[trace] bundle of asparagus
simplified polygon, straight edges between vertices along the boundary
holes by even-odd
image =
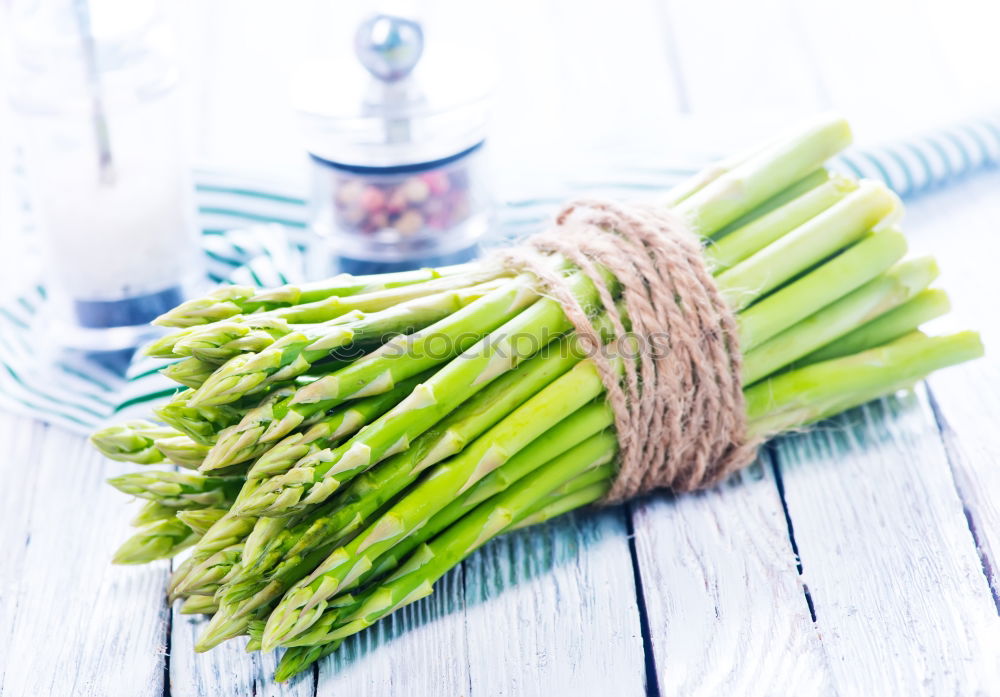
[[[196,471],[143,471],[111,479],[113,486],[147,501],[115,562],[141,563],[194,547],[169,580],[170,599],[185,599],[181,611],[213,615],[196,648],[206,650],[233,636],[249,634],[248,650],[287,647],[275,677],[285,679],[334,650],[343,639],[432,591],[436,580],[490,538],[602,500],[616,475],[618,445],[601,378],[560,305],[541,291],[534,276],[486,263],[368,277],[339,276],[316,284],[264,290],[229,286],[159,317],[158,324],[179,328],[148,347],[150,355],[172,359],[162,372],[185,386],[148,421],[132,421],[101,430],[92,441],[107,457],[145,465],[161,463]],[[915,383],[936,369],[977,357],[983,349],[975,332],[929,337],[917,328],[949,308],[943,291],[928,288],[938,271],[929,257],[901,261],[907,245],[897,223],[902,206],[884,186],[829,173],[823,164],[850,141],[849,129],[841,119],[826,118],[757,150],[717,165],[670,192],[661,201],[703,237],[706,264],[738,321],[747,420],[751,436],[767,436],[804,425]],[[611,329],[592,280],[556,254],[548,259],[607,339]],[[618,370],[634,356],[612,355]]]

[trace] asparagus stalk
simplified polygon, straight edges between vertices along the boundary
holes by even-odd
[[[743,367],[743,384],[750,385],[867,322],[898,306],[928,286],[939,273],[936,264],[929,256],[902,262],[888,271],[802,321],[755,347],[745,355]]]
[[[248,639],[245,649],[248,653],[255,651],[259,651],[261,647],[261,641],[265,622],[262,620],[254,620],[248,623],[247,631]]]
[[[158,317],[152,324],[169,327],[184,327],[193,326],[241,314],[247,302],[256,293],[252,287],[232,285],[216,289],[204,297],[187,301]]]
[[[313,646],[289,648],[282,656],[275,670],[274,677],[275,681],[280,682],[286,681],[305,670],[314,663],[331,654],[338,648],[343,641],[337,641]],[[259,647],[259,639],[256,645]]]
[[[213,617],[195,644],[195,651],[203,652],[226,640],[245,633],[250,622],[264,618],[274,604],[291,584],[307,575],[332,550],[328,549],[320,549],[307,556],[299,566],[279,575],[251,597],[238,603],[230,604],[224,601],[220,603],[219,609]]]
[[[501,489],[510,482],[610,424],[612,415],[605,404],[591,405],[573,416],[554,433],[534,440],[521,421],[532,421],[531,428],[544,431],[546,423],[558,422],[564,408],[573,409],[575,400],[541,407],[545,409],[533,409],[528,406],[548,390],[555,396],[560,392],[552,387],[562,379],[564,386],[587,386],[599,381],[593,368],[581,371],[579,365],[555,381],[492,429],[493,433],[517,432],[522,441],[532,441],[521,457],[516,455],[505,473],[495,473],[467,490],[463,490],[452,505],[425,525],[411,538],[418,543],[434,532],[438,531],[456,518],[473,503]],[[302,579],[330,556],[333,545],[325,545],[304,555],[299,563],[289,561],[278,566],[268,577],[267,585],[262,588],[259,583],[222,590],[225,600],[195,646],[198,651],[206,650],[226,639],[241,633],[254,613],[267,611],[290,585]],[[393,565],[394,555],[387,553],[376,559],[378,552],[365,549],[366,568],[377,569]],[[486,457],[495,457],[497,452],[489,448],[490,440],[485,435],[477,440],[480,451],[487,449]],[[465,457],[464,466],[468,469],[471,463],[467,447],[456,459]],[[439,509],[449,503],[447,498],[438,498],[433,500]],[[351,580],[356,583],[368,576],[365,572]],[[403,552],[407,551],[406,543],[410,538],[400,539]],[[575,371],[579,371],[578,379],[565,381]],[[546,418],[535,421],[532,415],[544,413]],[[433,508],[424,513],[433,514]],[[518,418],[512,418],[519,411]]]
[[[477,271],[477,265],[470,263],[434,268],[425,268],[409,271],[359,276],[343,273],[328,279],[300,285],[286,285],[272,289],[258,289],[252,301],[272,304],[293,305],[312,302],[334,296],[346,296],[363,294],[403,287],[454,276],[460,276]]]
[[[909,383],[938,368],[973,358],[981,354],[982,347],[975,333],[967,332],[955,336],[932,339],[916,334],[865,354],[829,361],[787,373],[750,388],[747,397],[753,432],[765,434],[796,427],[819,419],[855,405],[896,386]],[[423,595],[414,591],[417,586],[406,586],[407,594],[399,594],[402,584],[393,586],[399,579],[425,568],[422,563],[410,562],[378,589],[383,595],[377,604],[372,599],[374,593],[364,596],[345,613],[344,604],[333,600],[319,620],[287,641],[292,644],[314,644],[310,650],[298,649],[289,663],[301,668],[304,660],[322,655],[334,648],[325,643],[340,639],[365,627],[402,605],[400,601],[408,596],[411,601]],[[586,492],[574,501],[592,502],[606,490],[607,482],[596,485],[583,477],[573,477],[562,486],[569,490],[567,497],[576,491]],[[569,502],[558,504],[546,498],[526,507],[524,521],[537,522],[549,513],[556,514],[570,509]],[[452,533],[462,527],[466,518],[462,517],[459,522],[446,529]],[[415,576],[409,580],[432,583],[434,577]],[[483,504],[484,510],[497,510],[492,498]],[[266,630],[263,642],[265,648],[274,645]],[[380,608],[385,612],[360,612],[366,603],[368,611]],[[573,486],[574,479],[585,485],[578,490]],[[445,571],[458,560],[443,566]],[[420,585],[425,592],[431,585]],[[389,598],[384,591],[392,587]]]
[[[501,469],[484,478],[435,515],[424,525],[375,560],[370,569],[355,579],[352,584],[357,585],[391,570],[418,545],[444,529],[477,504],[557,456],[604,429],[611,423],[611,414],[605,404],[591,404],[575,413],[526,447]],[[283,564],[273,573],[269,582],[262,588],[260,584],[243,588],[231,603],[227,589],[232,584],[226,584],[219,592],[225,599],[218,613],[198,641],[198,650],[204,650],[240,633],[253,613],[267,611],[288,587],[311,572],[331,550],[331,544],[307,554],[298,565],[291,562]]]
[[[199,614],[212,614],[218,609],[218,603],[210,596],[198,595],[194,595],[187,598],[181,606],[179,612],[186,615]]]
[[[102,454],[111,459],[139,464],[158,464],[168,461],[186,468],[197,468],[207,452],[207,447],[198,444],[172,427],[145,420],[131,420],[103,428],[91,435],[90,441]]]
[[[399,608],[431,593],[435,582],[463,558],[503,531],[529,511],[534,504],[548,493],[587,470],[605,463],[615,454],[617,447],[614,437],[608,434],[598,434],[539,468],[508,488],[483,502],[413,553],[401,567],[373,590],[363,594],[354,604],[332,609],[300,631],[293,630],[282,643],[289,645],[326,643],[350,636]],[[270,650],[277,645],[272,623],[279,615],[277,610],[269,619],[262,638],[262,650]]]
[[[709,236],[821,166],[823,158],[840,147],[849,132],[844,121],[827,119],[763,153],[721,177],[679,204],[676,212],[694,219],[700,232]],[[269,424],[260,421],[244,422],[240,427],[255,431],[265,427],[261,437],[270,441],[287,433],[310,408],[300,400],[289,404],[290,408],[284,415],[288,420],[272,419]],[[317,400],[312,408],[327,408],[352,396],[343,390],[341,374],[318,380],[314,390],[323,394],[309,393],[306,399]],[[887,209],[885,190],[876,188],[874,193],[862,197],[860,203],[852,203],[849,209],[860,208],[872,225],[882,218],[879,208]],[[468,306],[448,320],[466,320],[469,316],[482,321],[487,298],[495,299],[495,293]],[[453,325],[439,323],[428,328],[427,334],[449,337],[457,336]],[[511,284],[523,298],[532,279],[523,276]],[[389,384],[396,377],[390,369],[376,374]],[[364,361],[357,371],[372,373],[371,364],[379,361]],[[359,383],[368,390],[371,379],[350,380],[352,387]],[[496,328],[495,324],[470,333],[480,336]],[[399,347],[390,343],[382,351],[398,351]],[[457,327],[460,333],[468,333],[471,327]],[[406,342],[411,354],[415,347],[412,342]],[[397,361],[405,367],[415,361]],[[513,317],[511,312],[500,319],[504,321]],[[419,342],[425,338],[418,332]],[[803,243],[798,247],[809,247]]]
[[[201,298],[185,302],[154,320],[155,325],[170,327],[191,327],[225,319],[239,315],[297,305],[314,303],[336,297],[367,296],[384,291],[398,289],[456,276],[464,277],[479,270],[470,265],[457,266],[381,275],[353,277],[345,273],[323,281],[301,286],[286,285],[276,289],[264,290],[248,286],[225,286]]]
[[[163,462],[166,458],[156,445],[156,439],[177,436],[177,430],[145,420],[132,420],[110,426],[97,431],[90,436],[90,442],[105,456],[113,460],[143,464],[154,464]]]
[[[841,177],[830,172],[825,168],[821,168],[802,178],[768,199],[752,210],[731,222],[713,234],[711,240],[718,240],[785,205],[798,198],[829,182],[833,177],[848,181],[849,177]],[[666,207],[672,207],[668,203]]]
[[[750,389],[747,396],[753,432],[766,433],[784,430],[817,420],[867,400],[872,394],[881,394],[895,386],[909,383],[938,368],[973,358],[981,354],[982,348],[975,333],[968,333],[934,339],[916,335],[864,354],[813,365],[777,377]],[[313,645],[341,639],[372,624],[376,620],[403,605],[402,599],[414,600],[426,594],[438,576],[419,575],[410,578],[411,585],[397,584],[400,578],[424,569],[424,562],[410,561],[377,590],[381,595],[376,603],[373,593],[359,601],[359,607],[345,614],[343,606],[332,600],[333,609],[325,608],[319,620],[301,620],[283,634],[272,626],[279,627],[281,606],[272,614],[263,638],[263,649],[272,648],[278,643]],[[581,501],[593,501],[601,489],[584,478],[586,496],[580,497]],[[535,521],[534,515],[555,503],[542,499],[542,508],[526,506],[525,517]],[[448,534],[456,534],[470,518],[469,513],[447,528]],[[498,507],[492,498],[482,504],[483,511],[496,511]],[[456,559],[439,566],[443,573],[457,563]],[[549,510],[562,512],[567,506],[559,505]],[[570,478],[563,486],[569,487],[575,478]],[[518,489],[516,485],[507,489],[508,494]],[[519,486],[528,486],[529,478]],[[404,595],[397,592],[405,587]],[[753,418],[765,413],[767,417]]]
[[[856,354],[816,363],[786,372],[750,387],[745,392],[751,432],[760,435],[772,434],[809,424],[917,382],[936,370],[980,357],[984,351],[978,333],[966,331],[947,336],[930,337],[914,332],[883,346]]]
[[[242,543],[253,528],[254,520],[241,518],[234,515],[229,511],[213,524],[197,542],[189,557],[176,569],[169,580],[167,589],[169,597],[175,598],[182,594],[189,575],[203,562],[213,555],[229,547]]]
[[[504,532],[508,532],[544,522],[573,510],[587,506],[601,499],[610,488],[610,472],[613,468],[608,465],[602,465],[591,472],[578,476],[537,503],[545,505],[529,507],[533,510],[527,516],[507,527]],[[275,671],[274,679],[279,682],[288,680],[339,648],[342,640],[338,640],[288,648],[283,654]],[[255,631],[259,633],[254,646],[254,650],[261,650],[264,622],[259,622]],[[593,474],[594,483],[583,486],[567,486],[588,478],[588,474]]]
[[[270,313],[238,315],[229,319],[188,327],[160,337],[143,348],[144,355],[157,358],[174,358],[195,357],[210,363],[220,363],[235,352],[258,350],[269,345],[278,338],[294,330],[287,320]],[[362,313],[344,313],[342,318],[349,319]]]
[[[276,444],[257,441],[257,434],[251,431],[241,431],[236,438],[231,438],[230,433],[239,427],[228,429],[219,433],[219,441],[207,454],[201,466],[202,471],[212,471],[227,468],[233,464],[260,457],[247,474],[249,480],[258,479],[271,473],[284,471],[283,464],[292,457],[299,458],[314,445],[325,448],[350,435],[386,412],[412,391],[424,374],[420,374],[394,385],[390,390],[353,402],[325,415],[322,411],[316,411],[302,422],[310,427],[302,433],[293,434]],[[259,413],[270,416],[273,412],[273,401],[269,401],[249,412],[243,418],[252,418]],[[296,460],[292,459],[288,466]]]
[[[275,643],[290,632],[298,633],[319,617],[327,600],[370,568],[375,559],[426,521],[435,513],[464,492],[562,419],[602,393],[603,387],[596,369],[590,361],[583,361],[550,384],[452,459],[435,468],[433,475],[422,480],[418,486],[348,544],[336,550],[305,579],[286,594],[268,621],[268,629],[265,633],[265,645]]]
[[[174,591],[177,596],[184,595],[188,596],[201,595],[214,596],[220,585],[226,578],[240,558],[243,543],[237,543],[221,549],[195,563],[186,571],[183,581],[178,583]]]
[[[178,383],[196,390],[212,375],[217,367],[216,364],[204,361],[199,357],[192,356],[172,363],[160,371],[162,375]]]
[[[806,192],[769,212],[754,219],[728,233],[720,233],[719,239],[709,241],[705,251],[706,260],[713,273],[718,274],[743,261],[759,250],[776,241],[789,232],[806,223],[857,189],[857,181],[834,174],[828,181]]]
[[[445,529],[482,501],[502,491],[542,465],[608,428],[614,419],[606,404],[596,402],[579,409],[538,438],[533,441],[505,464],[482,479],[431,517],[429,521],[376,559],[369,570],[352,582],[352,586],[360,586],[395,569],[403,559],[419,545]],[[607,474],[613,473],[614,468],[601,466],[596,468]]]
[[[170,557],[194,543],[198,538],[198,534],[176,517],[156,521],[143,526],[121,545],[115,553],[112,561],[116,564],[139,564]]]
[[[948,312],[950,305],[947,294],[941,289],[929,289],[920,292],[896,308],[881,315],[843,336],[797,361],[796,366],[810,364],[857,353],[886,344],[915,330],[923,324]]]
[[[129,473],[107,479],[108,483],[124,493],[160,503],[165,506],[176,508],[216,508],[222,506],[228,507],[233,501],[242,483],[237,479],[229,479],[203,476],[198,474],[167,471],[150,471]]]
[[[199,407],[191,406],[188,401],[194,390],[189,389],[178,392],[169,402],[154,410],[155,414],[166,423],[198,443],[204,445],[210,445],[214,442],[219,431],[238,422],[245,410],[242,405],[227,405],[219,407]],[[292,389],[278,390],[264,401],[275,401],[294,393]]]
[[[176,516],[199,536],[199,538],[206,534],[209,529],[223,517],[227,513],[227,509],[223,508],[205,508],[201,509],[186,509],[176,510]]]
[[[721,159],[703,168],[692,176],[677,184],[660,196],[657,202],[660,205],[673,208],[686,199],[720,177],[730,172],[735,168],[743,164],[751,157],[758,154],[767,147],[772,146],[780,140],[776,138],[766,144],[756,144],[753,148]]]
[[[720,277],[720,286],[732,302],[749,305],[760,293],[737,286],[755,275],[765,287],[779,284],[836,251],[827,240],[831,229],[839,233],[838,244],[850,243],[880,221],[895,204],[895,197],[884,187],[873,185],[859,189],[858,196],[849,195],[828,210],[820,224],[803,225]],[[850,250],[796,282],[791,290],[779,292],[779,300],[749,309],[746,330],[754,332],[758,343],[817,310],[887,267],[905,251],[905,242],[898,232],[886,231],[862,241],[858,250]],[[325,477],[331,469],[343,468],[349,476],[374,464],[384,452],[372,447],[373,441],[385,450],[396,443],[405,444],[412,435],[400,427],[409,424],[415,411],[409,401],[405,401],[379,423],[391,424],[393,439],[386,438],[380,433],[366,432],[366,440],[349,442],[325,461],[307,462],[260,488],[252,499],[246,499],[240,509],[244,514],[265,515],[285,515],[326,499],[344,480]],[[540,328],[532,324],[532,313],[549,313],[551,317],[541,329],[559,331],[569,326],[561,307],[551,299],[543,299],[496,331],[501,343],[505,337],[540,337]],[[476,357],[482,358],[482,346],[493,342],[485,340],[462,356],[473,358],[445,366],[431,381],[434,395],[453,393],[449,377],[460,375],[454,382],[474,382]],[[596,301],[596,293],[587,278],[579,274],[571,278],[579,280],[573,290],[585,305]],[[791,263],[775,259],[769,250],[778,244],[794,251]],[[766,282],[759,276],[766,263],[768,277]],[[439,401],[435,405],[451,408],[452,403]],[[439,418],[438,413],[429,413],[430,422]],[[409,412],[410,419],[402,419],[401,412]],[[791,246],[785,241],[794,238]]]
[[[243,546],[257,525],[253,518],[238,518],[230,513],[199,542],[194,551],[191,563],[183,565],[173,576],[170,587],[170,594],[190,593],[217,583],[235,568],[241,557]],[[341,438],[360,428],[378,414],[388,409],[391,404],[411,389],[419,377],[408,383],[402,383],[396,391],[357,401],[349,407],[331,415],[313,426],[303,439],[307,447],[319,443],[335,443]],[[226,555],[218,555],[223,548],[230,548]],[[251,482],[247,491],[253,491]],[[299,438],[295,434],[289,438]],[[272,460],[270,467],[275,466]]]
[[[851,139],[850,128],[842,118],[825,117],[760,151],[671,206],[674,211],[688,220],[695,230],[708,238],[788,187],[823,166],[825,162],[849,144]]]
[[[209,450],[208,446],[196,442],[188,436],[179,433],[171,437],[156,440],[156,446],[168,461],[186,469],[199,469]]]
[[[324,501],[346,481],[389,456],[408,447],[411,441],[489,383],[537,351],[555,336],[572,329],[560,305],[551,298],[540,300],[505,324],[488,340],[481,341],[463,354],[461,360],[450,362],[414,390],[411,395],[357,436],[333,451],[299,463],[288,473],[272,479],[257,489],[252,497],[242,502],[237,510],[246,515],[287,515]],[[586,275],[576,274],[570,278],[570,285],[585,306],[596,302],[596,291]]]
[[[522,500],[515,494],[581,441],[616,448],[597,370],[589,361],[537,355],[541,346],[570,328],[561,309],[535,291],[529,274],[510,279],[496,270],[469,266],[443,280],[374,278],[364,283],[346,279],[259,293],[230,289],[166,318],[186,327],[154,344],[154,353],[187,357],[165,371],[196,390],[179,394],[162,417],[186,435],[105,434],[104,448],[126,459],[179,460],[217,474],[249,471],[236,505],[224,513],[218,508],[170,512],[159,500],[176,503],[203,492],[196,487],[156,490],[177,481],[130,482],[154,499],[139,516],[158,528],[139,536],[124,558],[151,558],[202,539],[170,579],[170,596],[191,595],[190,608],[215,611],[197,650],[249,631],[252,646],[321,642],[288,651],[277,672],[285,676],[332,650],[341,639],[429,590],[437,577],[493,533],[545,520],[605,495],[615,468],[605,460],[531,488]],[[738,316],[750,432],[763,435],[798,426],[908,385],[936,368],[979,355],[978,338],[970,334],[932,339],[911,330],[946,308],[944,295],[924,290],[937,272],[930,260],[896,263],[906,248],[898,231],[887,227],[899,203],[883,186],[827,175],[821,163],[850,137],[843,121],[828,119],[734,160],[668,195],[667,205],[691,222],[706,241],[705,256],[721,291]],[[348,364],[335,364],[329,353],[342,343],[365,348],[383,338],[375,329],[414,332]],[[596,310],[596,290],[555,255],[551,263],[568,277],[582,306]],[[462,308],[435,305],[442,296],[458,297],[479,282],[488,287]],[[346,414],[398,388],[379,413],[350,419]],[[497,503],[509,495],[518,502],[517,513]],[[602,270],[615,298],[617,280]],[[449,345],[432,358],[442,337]]]
[[[436,366],[461,353],[485,334],[499,326],[536,300],[530,275],[522,275],[444,319],[413,335],[397,337],[363,359],[339,371],[316,381],[288,398],[248,413],[234,430],[218,441],[219,465],[231,464],[232,460],[226,454],[232,447],[232,441],[245,439],[264,442],[275,441],[298,427],[307,419],[347,401],[388,391],[399,382]]]
[[[305,372],[316,362],[327,357],[340,348],[365,341],[383,342],[390,337],[408,334],[444,319],[495,288],[497,284],[487,283],[421,297],[360,318],[352,323],[324,324],[290,333],[259,352],[241,354],[231,359],[202,384],[190,399],[192,405],[214,405],[225,404],[248,395],[256,394],[276,383],[281,384]]]
[[[296,330],[296,326],[315,326],[311,325],[293,325],[284,320],[251,315],[247,317],[238,317],[226,322],[218,322],[188,330],[181,336],[171,337],[171,341],[164,341],[164,349],[169,348],[172,355],[188,356],[214,366],[220,365],[237,355],[261,351]],[[352,312],[320,324],[331,325],[352,321],[364,315],[359,312]]]
[[[166,506],[159,502],[154,500],[150,500],[145,502],[139,513],[131,520],[131,525],[135,527],[143,526],[153,522],[174,517],[178,513],[178,509],[174,507]]]
[[[848,310],[863,308],[871,312],[872,302],[882,304],[875,312],[883,311],[885,302],[898,302],[917,287],[928,282],[933,274],[933,265],[910,263],[877,280],[870,288],[864,287],[854,294],[849,294],[842,305],[833,304],[834,309],[839,311],[839,315],[845,315],[844,307]],[[356,551],[349,547],[340,554],[339,564],[334,564],[333,568],[339,572],[340,577],[326,572],[323,581],[327,586],[321,589],[320,583],[314,581],[312,586],[299,591],[297,599],[290,600],[295,591],[286,596],[279,608],[289,603],[293,609],[285,608],[284,629],[274,632],[289,631],[290,624],[309,623],[309,617],[301,618],[302,609],[314,611],[331,594],[330,587],[335,591],[340,589],[346,577],[360,567],[365,565],[367,556],[359,560]],[[359,548],[369,536],[376,536],[378,541],[371,545],[377,549],[379,544],[393,537],[385,529],[375,533],[359,536]],[[828,332],[836,331],[838,312],[827,312],[825,316],[830,320],[824,324]],[[788,363],[797,356],[786,356],[781,360],[772,358],[775,369]],[[749,370],[757,370],[757,365],[766,364],[761,360],[752,364],[748,358]],[[892,234],[880,233],[878,238],[893,240]],[[798,342],[790,341],[781,345],[795,348]],[[405,531],[405,524],[400,524],[396,524],[404,530],[396,530],[395,534]],[[871,287],[879,290],[878,294],[872,294]]]
[[[740,349],[745,353],[821,309],[825,300],[840,298],[869,281],[901,259],[906,250],[906,239],[897,229],[867,234],[858,242],[814,270],[768,295],[739,315]]]
[[[595,473],[601,477],[598,481],[560,495],[546,497],[542,506],[535,509],[527,516],[507,529],[511,531],[541,524],[569,512],[592,504],[602,499],[609,492],[611,485],[611,477],[599,467]]]
[[[864,181],[852,192],[826,210],[750,256],[716,276],[717,286],[732,308],[738,311],[795,276],[855,242],[889,215],[898,204],[898,199],[882,184]]]
[[[279,532],[265,536],[253,545],[248,544],[244,551],[242,572],[233,582],[226,596],[228,601],[234,602],[254,593],[282,569],[298,565],[306,554],[339,541],[358,530],[378,510],[414,481],[427,468],[459,452],[470,442],[579,361],[582,351],[577,338],[572,336],[560,340],[514,370],[493,382],[412,443],[410,447],[354,479],[349,488],[294,526],[279,526]],[[280,519],[259,519],[258,527]]]

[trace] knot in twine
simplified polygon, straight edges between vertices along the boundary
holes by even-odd
[[[706,266],[700,241],[683,221],[667,211],[595,200],[573,200],[557,215],[553,228],[530,238],[521,246],[499,253],[499,261],[511,270],[532,272],[539,280],[544,292],[560,303],[600,374],[613,415],[619,446],[620,469],[604,503],[614,503],[662,487],[685,492],[713,484],[754,460],[758,442],[748,440],[737,323]],[[570,290],[564,277],[545,254],[562,255],[593,282],[612,329],[612,340],[606,347],[588,312]],[[617,280],[622,302],[616,304],[614,284],[607,271]],[[621,357],[622,369],[615,368],[616,355]]]

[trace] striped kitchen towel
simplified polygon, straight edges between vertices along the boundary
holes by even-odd
[[[15,411],[85,434],[110,419],[126,419],[149,413],[150,403],[166,399],[179,388],[157,372],[168,362],[138,357],[131,362],[125,377],[77,355],[40,351],[35,327],[46,302],[45,288],[37,284],[16,297],[0,301],[0,408]],[[266,286],[302,280],[303,258],[312,240],[306,228],[306,205],[301,193],[270,183],[253,182],[237,175],[205,171],[196,172],[198,209],[208,281]],[[859,176],[883,180],[904,197],[952,183],[975,170],[1000,165],[1000,118],[974,120],[880,147],[852,150],[839,158],[834,167]],[[543,227],[561,201],[580,194],[632,199],[668,188],[688,176],[712,158],[673,167],[602,167],[600,175],[580,175],[539,197],[506,201],[498,210],[496,230],[486,242],[488,247],[518,239]]]

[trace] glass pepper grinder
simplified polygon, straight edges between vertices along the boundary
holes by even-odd
[[[311,226],[330,247],[327,268],[312,268],[314,276],[334,271],[374,273],[457,263],[471,259],[477,253],[477,242],[490,225],[490,201],[482,152],[486,130],[488,89],[470,73],[462,80],[454,62],[441,64],[425,60],[424,33],[419,21],[379,13],[361,22],[355,34],[354,54],[359,64],[334,70],[318,65],[301,70],[292,89],[303,126],[312,169]]]

